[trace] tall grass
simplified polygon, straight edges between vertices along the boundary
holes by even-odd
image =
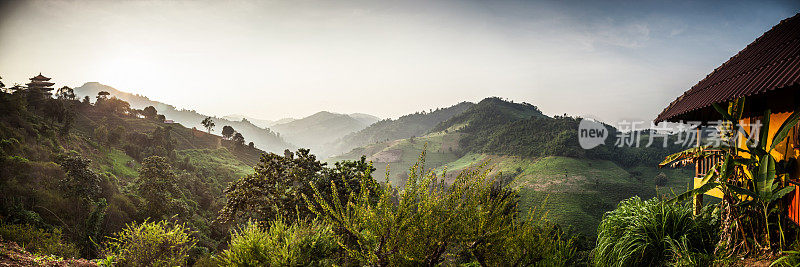
[[[717,238],[716,232],[718,228],[709,211],[705,212],[703,216],[693,217],[691,207],[683,204],[677,204],[671,205],[657,199],[642,201],[638,196],[622,201],[616,209],[605,214],[599,227],[597,245],[593,252],[593,263],[599,266],[652,266],[663,265],[673,260],[674,256],[681,254],[686,256],[701,254],[712,254]]]

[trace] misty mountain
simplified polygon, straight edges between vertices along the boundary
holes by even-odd
[[[259,127],[268,128],[276,124],[286,123],[295,120],[292,118],[285,118],[277,120],[277,121],[262,119],[255,118],[243,115],[237,114],[232,114],[221,117],[224,119],[232,121],[240,121],[244,119]]]
[[[352,113],[347,115],[366,124],[370,125],[380,120],[380,118],[376,116],[371,115],[362,113]]]
[[[334,113],[325,111],[321,111],[310,116],[285,123],[275,124],[271,128],[279,133],[292,143],[302,147],[311,148],[317,155],[325,155],[329,153],[329,143],[330,143],[348,134],[361,130],[378,121],[377,117],[365,114],[350,114],[352,115]]]
[[[388,119],[379,121],[360,131],[344,136],[333,145],[334,152],[335,154],[347,152],[355,148],[375,143],[401,139],[424,135],[430,131],[439,124],[467,110],[476,104],[469,102],[462,102],[446,108],[437,109],[433,111],[429,112],[424,111],[402,116],[396,120]]]
[[[142,109],[148,106],[154,106],[159,114],[163,114],[168,119],[181,124],[186,127],[195,127],[199,129],[204,129],[200,122],[208,116],[197,112],[193,110],[179,109],[171,105],[152,100],[145,96],[130,93],[118,90],[112,87],[95,82],[88,82],[81,86],[74,89],[75,94],[80,97],[88,96],[93,99],[101,91],[109,92],[113,96],[128,102],[131,106],[131,108]],[[215,123],[215,127],[212,133],[220,133],[222,128],[227,125],[232,127],[238,132],[242,133],[247,142],[254,142],[255,146],[263,150],[271,152],[282,152],[285,148],[293,149],[295,146],[283,140],[279,134],[265,127],[260,127],[251,122],[247,119],[233,120],[222,118],[212,117]]]

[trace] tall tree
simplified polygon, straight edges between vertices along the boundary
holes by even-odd
[[[213,121],[211,117],[206,117],[201,123],[207,130],[209,134],[214,127],[215,127],[215,123]]]
[[[222,130],[222,134],[224,138],[229,139],[234,135],[235,131],[232,126],[225,125]]]
[[[179,212],[174,208],[178,207],[180,201],[173,197],[178,193],[178,189],[176,185],[177,179],[170,166],[166,158],[158,156],[151,156],[144,159],[139,173],[138,184],[138,189],[139,193],[145,201],[145,211],[148,216],[158,217],[159,216],[168,216]]]
[[[129,113],[130,109],[130,104],[123,100],[119,99],[115,97],[110,97],[112,98],[105,99],[96,103],[96,107],[102,110],[108,114],[115,114],[124,115]]]
[[[104,100],[108,98],[110,94],[109,92],[105,91],[101,91],[99,92],[97,97],[98,101],[100,100]]]
[[[67,175],[60,181],[60,187],[65,191],[68,196],[86,200],[93,200],[100,196],[102,192],[101,184],[102,180],[96,173],[89,169],[89,165],[91,164],[91,160],[78,156],[61,155],[57,159],[57,161]]]
[[[242,134],[238,132],[236,132],[232,139],[236,144],[240,146],[244,146],[245,142],[245,140]]]
[[[67,86],[65,86],[60,88],[59,88],[56,95],[58,99],[61,99],[74,100],[76,96],[75,97],[74,91],[73,89]]]
[[[151,120],[155,120],[158,118],[158,114],[156,109],[152,106],[148,106],[143,109],[142,113],[144,117]]]
[[[336,163],[335,168],[328,168],[306,149],[299,149],[296,154],[286,150],[283,155],[272,153],[263,154],[258,165],[254,167],[254,173],[246,176],[234,182],[225,190],[227,202],[220,212],[219,219],[224,222],[245,221],[250,219],[264,221],[272,220],[280,216],[286,219],[291,220],[313,216],[311,212],[307,207],[303,195],[309,196],[313,195],[312,184],[323,190],[325,197],[330,196],[331,186],[335,185],[337,192],[348,197],[352,193],[359,193],[361,188],[357,181],[365,178],[375,183],[370,174],[375,168],[362,157],[362,161]],[[374,193],[375,188],[368,188]]]

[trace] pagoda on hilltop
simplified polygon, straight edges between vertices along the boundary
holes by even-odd
[[[30,92],[39,93],[41,96],[48,97],[52,95],[51,91],[55,88],[50,87],[55,83],[49,82],[50,78],[43,76],[40,72],[40,74],[30,79],[31,82],[26,84]]]

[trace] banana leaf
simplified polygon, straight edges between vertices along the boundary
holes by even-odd
[[[659,168],[665,166],[673,162],[691,158],[696,158],[709,155],[707,151],[710,146],[702,146],[696,147],[691,148],[669,155],[659,164]]]
[[[775,160],[771,155],[767,154],[767,155],[763,157],[759,163],[759,170],[757,174],[753,177],[754,181],[754,185],[756,186],[755,190],[758,194],[760,199],[765,200],[771,199],[772,193],[772,185],[775,179]]]
[[[787,186],[779,190],[773,194],[771,199],[769,199],[769,203],[775,202],[777,200],[783,197],[787,194],[791,192],[795,189],[795,186]]]
[[[720,183],[714,182],[709,182],[695,189],[689,190],[667,201],[668,204],[674,204],[678,202],[683,202],[698,194],[703,194],[715,188],[720,185]]]
[[[753,198],[751,199],[755,199],[757,196],[755,192],[732,184],[726,183],[725,186],[730,190],[740,196],[747,196]]]
[[[716,164],[709,169],[702,179],[700,183],[703,184],[705,184],[709,182],[712,178],[716,177],[715,175],[720,167],[720,163]]]
[[[722,115],[724,120],[729,121],[733,121],[734,119],[728,112],[727,108],[726,108],[721,105],[717,103],[713,103],[712,105],[715,110],[720,114]]]

